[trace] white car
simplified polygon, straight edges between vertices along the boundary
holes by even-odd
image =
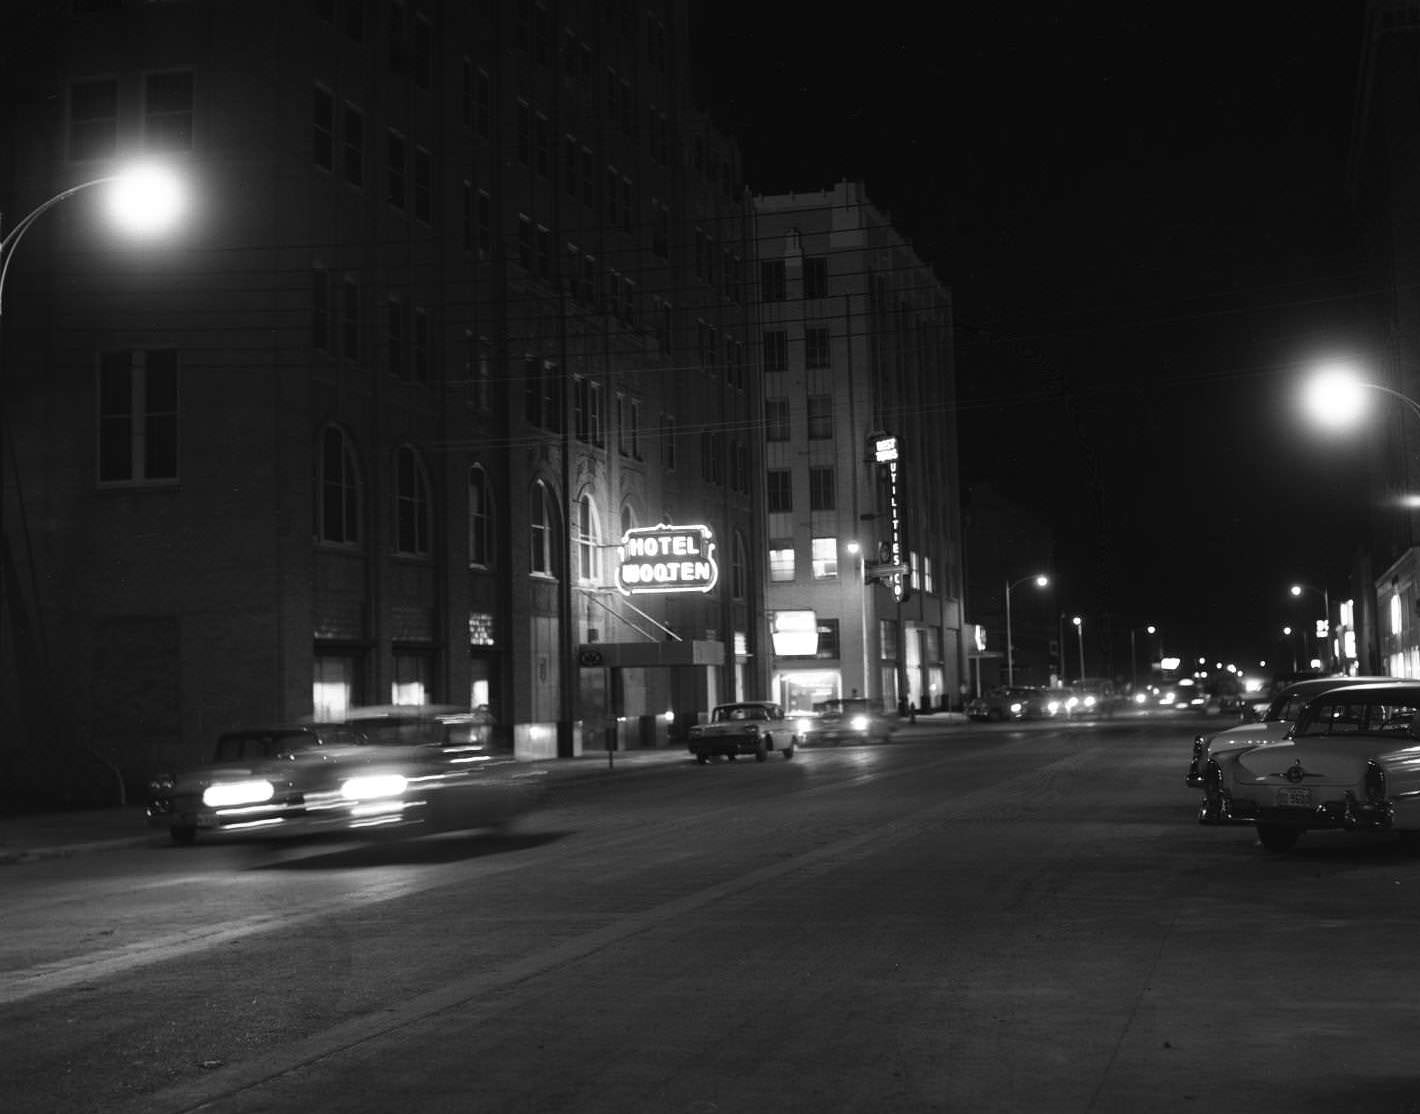
[[[1188,787],[1201,788],[1204,768],[1211,757],[1229,750],[1251,747],[1284,739],[1302,710],[1311,699],[1330,689],[1353,684],[1391,682],[1395,678],[1331,676],[1305,679],[1292,683],[1279,691],[1257,718],[1220,731],[1195,735],[1186,780]]]
[[[721,755],[733,759],[741,754],[754,755],[757,761],[765,761],[771,752],[777,750],[787,758],[792,758],[797,744],[802,742],[802,732],[798,722],[787,718],[780,704],[767,701],[746,701],[715,706],[707,723],[693,725],[689,731],[688,748],[699,764],[705,764],[712,757]]]
[[[1332,688],[1310,700],[1285,740],[1224,752],[1208,760],[1203,772],[1204,801],[1198,818],[1202,824],[1255,824],[1260,842],[1271,851],[1286,851],[1295,845],[1302,832],[1319,829],[1396,832],[1413,854],[1420,850],[1420,681],[1397,681]]]

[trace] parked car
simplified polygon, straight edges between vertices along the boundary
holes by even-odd
[[[1303,708],[1313,698],[1333,688],[1354,684],[1393,681],[1387,677],[1313,677],[1293,683],[1280,690],[1256,717],[1217,732],[1195,734],[1186,779],[1187,786],[1195,788],[1202,786],[1202,772],[1209,758],[1229,750],[1251,747],[1284,739]]]
[[[358,833],[391,830],[418,832],[503,826],[535,806],[546,792],[545,772],[493,751],[488,738],[492,717],[464,709],[393,707],[356,710],[342,723],[305,723],[235,730],[218,737],[211,763],[158,777],[149,785],[148,825],[168,832],[174,843],[190,844],[202,833],[273,838],[331,831]]]
[[[997,721],[1039,718],[1047,715],[1048,692],[1044,689],[1028,686],[995,687],[968,702],[964,710],[970,719],[981,721]]]
[[[1284,740],[1221,753],[1209,759],[1203,773],[1204,800],[1198,817],[1202,824],[1255,824],[1260,842],[1272,852],[1293,848],[1303,831],[1319,829],[1396,832],[1413,854],[1420,846],[1420,681],[1394,681],[1332,688],[1310,699]]]
[[[814,714],[801,720],[800,730],[804,743],[834,743],[863,741],[880,742],[890,738],[897,725],[898,716],[886,714],[871,701],[865,698],[850,697],[830,699],[814,705]]]
[[[701,765],[712,757],[723,756],[733,759],[742,754],[753,754],[758,761],[765,761],[771,752],[778,751],[786,758],[792,758],[797,745],[802,741],[797,720],[787,719],[780,704],[767,701],[749,701],[718,705],[712,709],[708,722],[690,726],[687,747]]]

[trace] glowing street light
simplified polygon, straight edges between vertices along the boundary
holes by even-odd
[[[33,209],[17,222],[0,240],[0,315],[3,315],[5,282],[16,248],[26,232],[45,212],[76,194],[98,186],[108,186],[107,210],[110,218],[117,227],[133,235],[148,236],[163,232],[177,221],[185,208],[186,192],[179,177],[168,168],[152,163],[135,165],[118,173],[106,175],[77,184],[59,192]]]
[[[1013,582],[1007,580],[1005,593],[1006,650],[1007,656],[1007,687],[1013,686],[1013,658],[1011,612],[1011,593],[1014,587],[1027,581],[1034,581],[1037,587],[1044,588],[1050,584],[1049,577],[1044,574],[1032,574]]]
[[[1076,616],[1071,620],[1077,631],[1078,648],[1079,650],[1080,678],[1082,683],[1086,675],[1085,670],[1085,658],[1083,644],[1083,621],[1081,616]]]
[[[1411,410],[1420,416],[1420,404],[1400,392],[1365,379],[1344,365],[1334,364],[1322,367],[1303,384],[1301,395],[1303,409],[1315,425],[1330,431],[1343,431],[1355,426],[1367,413],[1368,392],[1377,392],[1388,395],[1407,405]]]
[[[1132,687],[1137,688],[1137,679],[1138,675],[1135,636],[1138,630],[1142,630],[1151,636],[1157,633],[1158,628],[1151,624],[1140,628],[1131,628],[1130,633],[1131,655],[1130,659]]]
[[[1292,584],[1289,589],[1290,594],[1295,598],[1299,598],[1305,590],[1321,595],[1323,601],[1327,631],[1327,635],[1324,642],[1323,662],[1329,666],[1331,657],[1330,646],[1330,633],[1331,615],[1329,603],[1329,594],[1325,587],[1318,588],[1310,585],[1298,584]]]

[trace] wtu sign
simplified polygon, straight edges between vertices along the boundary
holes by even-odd
[[[678,526],[659,524],[653,527],[633,528],[625,533],[621,542],[616,579],[618,589],[625,595],[712,591],[718,582],[718,569],[712,532],[707,525]]]

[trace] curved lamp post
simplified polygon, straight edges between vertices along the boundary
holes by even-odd
[[[1305,590],[1318,594],[1322,597],[1328,633],[1324,642],[1323,665],[1329,669],[1331,665],[1330,632],[1331,615],[1329,603],[1329,593],[1324,587],[1320,588],[1309,585],[1295,583],[1290,586],[1289,591],[1294,598],[1299,598]]]
[[[1013,658],[1012,635],[1011,606],[1011,593],[1014,588],[1027,581],[1034,581],[1037,587],[1043,588],[1048,586],[1050,582],[1048,576],[1041,574],[1031,574],[1013,582],[1007,580],[1005,591],[1006,650],[1007,656],[1007,687],[1013,687]]]
[[[5,282],[15,250],[26,232],[45,212],[76,194],[101,185],[109,185],[108,211],[115,224],[135,235],[151,235],[165,230],[178,218],[184,206],[184,191],[179,178],[170,170],[155,164],[141,164],[114,174],[106,175],[77,184],[59,192],[27,213],[0,240],[0,315],[3,315]]]
[[[1072,617],[1072,622],[1075,627],[1077,634],[1079,653],[1080,677],[1082,683],[1086,675],[1085,666],[1085,657],[1083,645],[1083,619],[1079,616]]]
[[[1157,633],[1158,628],[1151,624],[1143,627],[1131,628],[1130,633],[1131,655],[1131,683],[1133,688],[1137,689],[1137,661],[1135,637],[1137,632],[1141,630],[1152,636]]]

